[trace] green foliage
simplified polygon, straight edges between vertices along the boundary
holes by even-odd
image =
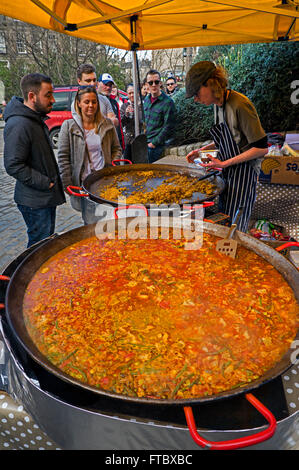
[[[269,44],[253,44],[226,46],[212,46],[200,48],[194,63],[203,60],[211,60],[227,69],[229,76],[229,87],[245,95],[254,103],[265,131],[269,132],[295,130],[298,126],[298,110],[299,106],[292,97],[295,87],[298,89],[299,69],[299,48],[297,42],[278,42]],[[185,100],[183,88],[175,97],[175,101],[178,115],[178,121],[176,136],[176,144],[206,140],[210,138],[208,130],[213,122],[213,107],[206,107],[198,104],[194,104],[192,100]]]
[[[251,44],[243,46],[242,60],[240,69],[235,63],[232,63],[229,70],[231,87],[247,96],[254,104],[257,110],[264,128],[267,132],[295,130],[298,125],[298,117],[299,105],[291,102],[291,96],[293,91],[292,84],[299,76],[299,50],[298,43],[279,42],[271,44],[259,44],[255,45]]]
[[[194,103],[193,98],[187,99],[185,97],[185,89],[183,88],[175,94],[173,99],[176,107],[176,116],[175,143],[178,145],[182,145],[206,140],[211,138],[209,134],[209,129],[213,124],[213,108]]]
[[[96,70],[101,72],[97,73],[97,79],[101,73],[110,73],[118,87],[119,88],[125,91],[126,87],[126,78],[124,73],[119,63],[115,61],[114,63],[111,59],[109,60],[102,60],[97,62],[96,65]]]

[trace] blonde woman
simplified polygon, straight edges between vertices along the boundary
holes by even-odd
[[[226,183],[226,187],[219,199],[219,210],[228,215],[233,219],[239,207],[243,206],[243,211],[238,223],[238,229],[246,233],[256,195],[256,188],[260,167],[261,159],[267,152],[267,138],[253,103],[244,95],[228,88],[228,80],[226,72],[223,68],[209,61],[201,61],[191,67],[186,76],[186,98],[194,97],[194,102],[209,106],[214,104],[214,111],[215,125],[209,130],[214,143],[190,152],[187,156],[188,162],[193,162],[201,150],[219,149],[218,158],[210,157],[210,162],[201,165],[208,168],[222,168],[222,175]]]
[[[91,172],[99,170],[107,166],[111,165],[113,159],[121,157],[122,152],[114,125],[110,119],[105,117],[101,114],[97,91],[95,87],[91,86],[80,86],[76,95],[71,119],[63,122],[59,136],[58,149],[58,163],[62,181],[65,191],[68,185],[77,186],[81,186],[84,180]],[[95,215],[96,204],[86,198],[71,196],[71,203],[73,208],[81,212],[84,224],[86,225],[96,222],[98,219]]]

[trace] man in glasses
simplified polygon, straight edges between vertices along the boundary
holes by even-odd
[[[77,72],[77,81],[80,87],[89,86],[93,86],[97,87],[98,84],[96,76],[95,67],[91,64],[82,64],[78,67]],[[113,124],[117,127],[119,122],[113,110],[110,102],[107,97],[102,94],[99,94],[99,100],[101,112],[104,116],[112,120]]]
[[[173,97],[179,90],[177,87],[177,83],[175,77],[170,76],[170,77],[167,78],[166,83],[166,93],[168,96]]]
[[[115,115],[118,121],[117,124],[114,122],[119,139],[123,152],[125,148],[125,144],[123,132],[121,124],[121,119],[119,106],[116,100],[111,96],[112,92],[112,88],[115,83],[112,77],[109,73],[104,73],[99,76],[98,85],[98,90],[100,94],[105,96],[109,100]]]
[[[174,132],[175,124],[175,106],[173,100],[167,96],[165,92],[161,90],[161,74],[156,70],[152,69],[147,72],[146,79],[149,89],[149,93],[144,100],[144,110],[146,127],[146,131],[148,147],[148,160],[150,164],[158,160],[161,156],[165,147],[166,142]]]

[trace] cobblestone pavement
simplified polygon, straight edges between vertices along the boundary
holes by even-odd
[[[12,261],[21,253],[26,249],[27,239],[26,227],[22,217],[14,201],[14,194],[15,180],[7,174],[4,168],[3,149],[3,129],[0,129],[0,185],[1,189],[0,206],[0,273],[2,273],[6,266]],[[68,197],[67,203],[57,208],[56,227],[56,232],[60,233],[82,225],[82,221],[80,213],[71,208]]]

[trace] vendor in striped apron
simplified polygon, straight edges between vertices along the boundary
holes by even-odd
[[[194,65],[189,71],[186,78],[186,98],[194,97],[194,101],[206,105],[214,105],[215,113],[215,125],[209,130],[214,142],[191,152],[187,156],[188,162],[193,162],[198,155],[200,150],[219,149],[217,158],[210,157],[210,162],[201,165],[209,169],[221,168],[223,178],[226,184],[226,188],[219,198],[219,210],[229,216],[232,220],[239,207],[243,206],[243,211],[238,223],[238,230],[246,232],[255,200],[257,183],[261,159],[267,152],[267,137],[261,125],[256,109],[250,100],[242,94],[227,88],[228,81],[225,70],[209,61],[201,61]]]

